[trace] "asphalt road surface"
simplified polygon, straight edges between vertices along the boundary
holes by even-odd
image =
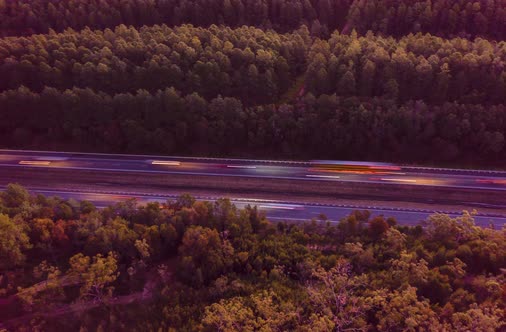
[[[418,186],[429,186],[459,188],[506,190],[506,172],[500,171],[454,169],[417,167],[408,167],[400,165],[393,165],[392,170],[384,171],[378,171],[375,167],[378,163],[366,163],[359,172],[352,169],[341,171],[332,171],[328,169],[317,168],[313,162],[233,159],[222,159],[133,155],[90,154],[74,153],[31,151],[0,150],[0,167],[49,168],[125,172],[219,176],[288,179],[311,181],[331,181],[411,185]]]
[[[361,166],[358,170],[346,167],[338,171],[315,167],[323,162],[223,159],[129,155],[120,155],[30,151],[0,150],[0,167],[7,169],[11,168],[67,169],[122,172],[176,174],[236,177],[245,177],[300,180],[307,181],[334,181],[409,185],[414,186],[434,186],[456,188],[469,188],[485,190],[506,190],[506,172],[482,170],[467,170],[436,168],[410,167],[399,165],[390,165],[381,171],[385,164],[377,163],[355,163]],[[367,209],[375,215],[391,216],[405,224],[417,224],[431,214],[438,212],[446,213],[457,217],[461,211],[447,211],[388,208],[383,207],[317,204],[231,198],[239,208],[248,204],[260,206],[270,220],[309,220],[323,214],[331,221],[335,222],[357,209]],[[59,190],[40,190],[36,191],[46,195],[89,200],[101,207],[108,205],[121,200],[134,197],[140,202],[155,201],[166,201],[176,195],[153,196],[153,194],[69,191]],[[497,213],[477,215],[475,219],[476,223],[485,227],[492,223],[498,228],[506,223],[506,201],[504,209],[498,209]],[[198,198],[213,201],[216,197],[196,197]]]

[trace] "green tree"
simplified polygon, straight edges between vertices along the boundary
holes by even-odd
[[[452,316],[452,326],[455,330],[464,331],[477,331],[488,332],[499,331],[506,326],[504,319],[504,315],[498,307],[494,307],[479,306],[474,302],[467,311],[455,313]]]
[[[339,95],[347,96],[351,96],[355,95],[356,91],[356,81],[354,76],[352,72],[351,71],[347,71],[340,79],[338,84],[338,88],[337,90]]]
[[[23,203],[30,201],[30,194],[25,188],[18,184],[8,184],[6,190],[2,192],[1,196],[0,196],[2,200],[4,205],[9,208],[17,208],[21,207]]]
[[[320,325],[323,321],[329,323],[333,330],[339,331],[343,331],[347,329],[354,329],[358,331],[366,331],[367,325],[364,317],[367,306],[358,295],[358,290],[365,285],[365,279],[352,275],[351,266],[348,262],[340,262],[335,266],[328,270],[318,267],[312,272],[312,276],[307,285],[307,290],[315,315],[311,316],[310,321],[310,325],[316,324]]]
[[[129,226],[129,223],[121,217],[117,217],[108,221],[95,230],[89,237],[85,248],[86,252],[94,254],[98,253],[105,254],[111,251],[119,252],[122,257],[134,257],[136,254],[136,250],[134,244],[138,236]]]
[[[286,330],[291,328],[297,320],[297,310],[295,306],[287,300],[280,297],[272,291],[264,291],[260,293],[251,295],[249,298],[239,297],[235,297],[227,300],[223,299],[218,303],[215,303],[205,308],[205,313],[202,322],[205,331],[222,331],[226,332],[239,331],[265,331]]]
[[[109,252],[107,258],[99,254],[93,257],[83,255],[82,253],[72,256],[69,261],[70,268],[68,274],[77,278],[82,285],[80,289],[80,299],[87,300],[91,300],[95,302],[102,302],[111,297],[114,289],[114,287],[110,286],[117,278],[119,275],[116,257],[112,252]]]
[[[24,252],[32,247],[30,243],[28,235],[26,234],[25,227],[18,219],[12,219],[8,216],[0,213],[0,270],[6,270],[20,265],[24,263],[26,257]]]
[[[59,303],[63,303],[66,299],[62,285],[62,281],[61,272],[58,267],[48,264],[47,261],[43,261],[33,269],[33,274],[35,278],[43,281],[30,287],[24,288],[18,287],[18,292],[15,296],[21,300],[23,308],[28,311],[45,310],[55,306]]]
[[[374,292],[369,301],[374,309],[376,318],[378,319],[377,329],[382,330],[401,331],[440,331],[444,328],[439,321],[437,314],[432,310],[428,301],[424,300],[418,299],[416,292],[416,287],[409,287],[391,292],[384,290]]]
[[[179,250],[179,260],[180,272],[184,280],[187,280],[198,287],[208,283],[230,269],[233,263],[233,257],[234,249],[226,239],[222,239],[216,230],[198,226],[188,228],[184,234]]]

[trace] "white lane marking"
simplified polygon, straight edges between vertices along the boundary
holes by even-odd
[[[473,169],[466,169],[444,168],[435,168],[419,166],[402,166],[401,165],[402,169],[409,170],[421,170],[436,171],[440,173],[443,172],[458,172],[479,173],[487,173],[502,174],[506,174],[506,171],[499,170],[495,170]]]
[[[319,175],[307,174],[306,177],[319,178],[325,178],[340,179],[340,176],[324,175]]]
[[[227,168],[231,168],[248,169],[255,169],[258,167],[254,166],[249,166],[233,165],[227,165]]]
[[[401,182],[412,183],[416,183],[417,181],[418,180],[410,179],[393,178],[380,178],[380,180],[385,181]]]
[[[68,159],[68,157],[57,157],[49,156],[45,156],[43,157],[35,157],[36,159],[41,160],[60,161],[67,161]]]
[[[274,209],[289,210],[293,210],[299,208],[303,208],[303,206],[292,206],[274,205],[259,205],[258,208],[265,209]]]
[[[296,221],[303,221],[307,222],[311,221],[311,218],[299,218],[283,217],[279,217],[267,216],[267,219],[270,220],[277,220]],[[333,222],[339,222],[339,220],[333,220],[329,219],[324,221]]]

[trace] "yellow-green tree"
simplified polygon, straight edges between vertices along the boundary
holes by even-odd
[[[183,278],[197,286],[205,284],[219,276],[232,267],[234,250],[228,240],[221,238],[219,234],[216,230],[198,226],[187,229],[183,237],[181,246],[179,248],[180,262],[179,260],[180,272]]]
[[[350,263],[343,261],[339,261],[335,266],[328,270],[318,266],[313,272],[311,279],[308,281],[307,290],[311,305],[311,311],[315,313],[310,316],[308,326],[316,325],[322,327],[328,327],[335,331],[343,331],[347,330],[360,331],[366,331],[367,327],[365,316],[365,311],[367,307],[363,300],[358,295],[358,290],[365,285],[365,281],[362,277],[353,275]]]
[[[101,302],[112,296],[114,287],[110,286],[117,278],[119,275],[116,257],[111,251],[108,255],[106,258],[100,254],[93,257],[86,256],[80,253],[71,257],[69,261],[70,267],[69,274],[78,278],[82,285],[80,291],[80,299],[89,299],[89,300]]]
[[[281,298],[271,290],[262,292],[246,297],[236,297],[229,299],[224,299],[205,308],[205,313],[202,322],[202,329],[205,331],[220,331],[224,332],[243,331],[285,331],[296,325],[298,313],[293,303]]]
[[[26,259],[24,251],[31,248],[28,235],[25,232],[24,226],[19,220],[13,219],[6,215],[0,213],[0,270],[5,270],[22,264]]]

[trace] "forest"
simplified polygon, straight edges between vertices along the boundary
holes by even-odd
[[[244,26],[237,28],[213,25],[207,28],[184,25],[171,28],[164,24],[138,28],[119,25],[113,29],[76,31],[69,28],[62,32],[0,39],[0,90],[0,138],[4,147],[75,150],[132,153],[194,154],[216,156],[239,156],[301,159],[314,158],[381,160],[401,162],[502,167],[505,148],[506,43],[477,38],[471,41],[460,37],[448,39],[427,34],[411,34],[397,39],[368,32],[361,36],[354,30],[347,35],[335,30],[328,39],[314,38],[306,26],[284,33]]]
[[[363,160],[459,167],[505,168],[506,147],[506,0],[67,0],[0,0],[0,148],[246,158]],[[506,228],[478,227],[474,222],[475,211],[464,211],[456,218],[437,212],[413,227],[391,217],[359,209],[337,222],[330,222],[324,214],[304,222],[272,222],[254,205],[239,209],[225,198],[210,202],[196,200],[187,193],[167,201],[141,204],[133,198],[101,209],[89,201],[36,195],[16,183],[0,190],[0,332],[51,331],[366,331],[462,331],[487,332],[506,331]]]
[[[61,34],[35,35],[31,37],[7,38],[0,40],[0,76],[6,78],[0,82],[0,91],[25,86],[39,92],[45,85],[63,90],[75,87],[88,88],[109,93],[132,92],[143,89],[153,92],[160,88],[173,87],[186,93],[197,92],[207,99],[219,95],[236,97],[250,104],[273,103],[294,84],[295,78],[302,77],[307,91],[317,95],[334,92],[341,96],[382,97],[403,101],[410,100],[426,100],[432,103],[453,102],[493,104],[506,102],[506,73],[504,69],[506,58],[506,42],[497,43],[481,39],[470,41],[461,38],[445,39],[428,35],[412,35],[398,39],[380,37],[370,34],[359,38],[356,33],[344,35],[336,31],[328,40],[312,40],[306,27],[290,33],[280,34],[251,27],[231,28],[213,26],[207,29],[185,25],[174,28],[163,26],[144,27],[139,30],[121,25],[114,30],[94,31],[86,29],[81,32],[69,30]]]
[[[355,97],[349,98],[323,94],[317,98],[310,93],[294,105],[266,106],[246,106],[237,98],[219,96],[208,101],[196,93],[185,95],[173,88],[159,90],[152,94],[143,89],[135,93],[108,94],[87,89],[75,88],[63,91],[46,87],[39,94],[24,87],[0,93],[0,141],[13,148],[47,148],[70,150],[77,147],[87,151],[181,154],[191,151],[198,155],[238,156],[249,157],[264,155],[279,158],[321,157],[338,159],[369,158],[376,160],[399,160],[415,162],[450,162],[458,160],[474,163],[501,165],[505,149],[504,132],[506,124],[506,108],[503,104],[488,106],[445,102],[441,105],[433,105],[420,101],[411,101],[398,105],[389,100],[379,98],[363,101]]]
[[[417,226],[402,226],[402,221],[364,211],[355,211],[337,223],[326,222],[325,215],[303,223],[269,222],[255,206],[238,209],[225,198],[212,202],[197,201],[185,193],[175,200],[140,205],[133,199],[98,210],[92,203],[31,194],[20,185],[10,184],[0,195],[0,295],[0,327],[12,331],[83,330],[88,331],[157,330],[184,331],[347,331],[498,331],[505,327],[506,315],[506,229],[482,228],[474,225],[472,211],[455,218],[435,213]]]
[[[326,37],[336,29],[347,33],[355,29],[359,34],[364,34],[368,31],[397,37],[419,32],[432,34],[443,37],[458,37],[471,38],[480,37],[502,41],[506,35],[506,8],[504,0],[479,0],[475,1],[459,0],[387,0],[383,1],[367,0],[213,0],[198,1],[178,0],[76,0],[65,1],[45,0],[20,0],[16,1],[0,0],[0,36],[28,35],[37,33],[46,35],[51,29],[60,32],[68,28],[80,30],[86,27],[102,30],[123,24],[136,27],[164,24],[174,26],[188,23],[198,26],[207,27],[214,24],[238,27],[245,25],[285,32],[296,29],[305,24],[315,36]]]

